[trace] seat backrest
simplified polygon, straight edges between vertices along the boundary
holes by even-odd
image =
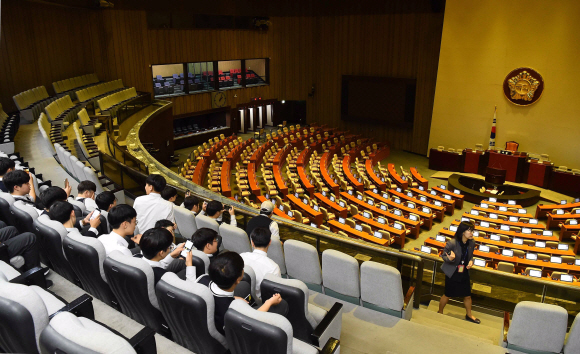
[[[205,215],[198,214],[196,217],[196,224],[198,228],[209,228],[214,230],[219,233],[219,225],[216,220]]]
[[[235,226],[229,225],[223,222],[219,227],[219,233],[222,237],[222,240],[224,248],[230,251],[233,251],[240,254],[246,252],[252,252],[252,248],[250,243],[249,238],[245,231]]]
[[[77,317],[73,314],[69,312],[61,312],[52,318],[49,324],[42,332],[40,338],[40,345],[44,352],[53,353],[59,352],[70,353],[137,353],[129,342],[121,336],[114,333],[107,328],[89,319],[82,317]]]
[[[234,300],[231,304],[225,316],[225,329],[228,346],[233,354],[258,354],[281,353],[292,354],[293,331],[290,322],[281,315],[272,313],[258,311],[253,308],[243,300]]]
[[[71,233],[63,241],[63,246],[66,257],[73,270],[76,274],[85,290],[110,306],[117,308],[118,302],[106,281],[103,265],[106,256],[106,252],[104,246],[98,239]]]
[[[316,321],[312,315],[308,312],[308,301],[309,291],[307,286],[302,281],[295,279],[286,279],[275,276],[271,274],[266,274],[260,286],[262,297],[264,299],[268,299],[276,293],[279,293],[284,300],[288,303],[288,307],[293,311],[289,311],[286,317],[292,325],[294,337],[310,343],[310,337],[314,329],[317,325]]]
[[[580,353],[580,314],[577,314],[571,327],[564,347],[563,354],[569,354]]]
[[[176,223],[180,233],[184,238],[191,239],[192,235],[197,231],[196,217],[194,216],[192,212],[183,207],[178,206],[174,206],[173,211],[174,209],[174,214]]]
[[[287,273],[289,277],[298,279],[304,282],[312,290],[320,292],[322,291],[322,273],[318,254],[315,247],[303,242],[294,240],[288,240],[284,242],[284,250]]]
[[[283,275],[287,274],[287,272],[284,253],[282,241],[281,243],[279,236],[271,236],[271,243],[268,249],[268,254],[267,252],[268,257],[276,262],[280,268],[281,274]]]
[[[209,288],[201,284],[181,280],[176,274],[167,272],[156,285],[156,292],[160,308],[172,332],[173,339],[179,344],[196,353],[203,354],[221,354],[226,351],[227,343],[225,337],[215,329],[214,313],[215,305],[213,295]]]
[[[10,206],[10,213],[12,217],[16,227],[20,233],[27,232],[33,232],[33,220],[38,217],[38,213],[31,207],[27,205],[22,205],[20,202]],[[29,213],[22,208],[32,209],[30,213]],[[32,216],[32,213],[36,214],[34,219]]]
[[[568,313],[564,308],[556,305],[526,301],[522,301],[517,304],[513,313],[512,323],[510,325],[507,336],[508,348],[512,348],[517,351],[520,348],[542,352],[547,352],[560,353],[563,347],[566,334]]]
[[[87,179],[85,175],[83,170],[84,166],[78,159],[76,156],[72,156],[68,157],[70,158],[70,164],[76,177],[79,181],[83,181]],[[82,167],[77,164],[79,162],[83,165]]]
[[[7,352],[24,353],[37,353],[41,350],[37,343],[41,333],[48,323],[48,312],[40,295],[30,287],[23,285],[6,282],[2,282],[0,288],[0,347]]]
[[[358,262],[355,258],[339,251],[327,249],[322,254],[322,271],[323,285],[325,289],[325,294],[359,305],[360,291],[360,275]]]
[[[87,179],[95,183],[97,188],[96,193],[97,195],[104,191],[104,190],[97,176],[91,168],[87,166],[85,166],[83,170],[85,175]],[[118,203],[122,203],[119,199]]]
[[[401,316],[404,304],[404,297],[400,272],[394,267],[371,261],[362,262],[360,269],[360,290],[363,303],[374,305],[384,309],[388,309],[400,313],[397,315]]]
[[[8,193],[0,192],[0,219],[6,223],[8,225],[15,225],[15,223],[11,213],[10,212],[10,208],[11,204],[14,204],[14,198]]]
[[[499,262],[498,265],[498,270],[504,272],[513,273],[515,268],[514,264],[507,262]]]
[[[38,218],[33,221],[33,230],[37,237],[43,241],[43,248],[55,271],[68,280],[74,283],[77,283],[77,277],[65,256],[63,250],[63,240],[67,235],[67,231],[63,225],[57,221],[52,220],[47,216],[45,215]]]

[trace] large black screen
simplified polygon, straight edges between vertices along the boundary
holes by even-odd
[[[341,114],[342,120],[373,123],[385,123],[391,126],[405,128],[409,128],[413,127],[416,86],[416,79],[386,77],[342,76],[342,89]]]

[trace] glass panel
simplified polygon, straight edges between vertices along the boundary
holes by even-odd
[[[218,61],[219,85],[220,89],[233,88],[241,88],[241,75],[242,73],[241,60],[233,60],[229,61]]]
[[[246,68],[246,85],[262,85],[267,84],[266,71],[266,59],[249,59],[245,61]]]
[[[213,62],[199,62],[195,63],[187,63],[189,93],[193,93],[210,91],[214,90],[213,84],[214,78]]]
[[[185,94],[183,64],[168,64],[166,65],[153,65],[152,70],[154,93],[155,98],[177,96]]]

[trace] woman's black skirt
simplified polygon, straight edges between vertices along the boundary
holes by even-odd
[[[450,298],[455,297],[464,297],[471,296],[471,286],[470,281],[469,272],[466,268],[463,273],[459,273],[456,271],[451,278],[445,276],[445,295]]]

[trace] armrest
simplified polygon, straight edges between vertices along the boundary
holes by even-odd
[[[44,272],[47,268],[35,267],[21,274],[17,277],[10,280],[10,283],[13,283],[27,285],[36,285],[45,289],[47,288]]]
[[[322,349],[320,350],[320,354],[332,354],[337,352],[340,348],[340,341],[334,338],[330,338]]]
[[[311,334],[310,337],[312,344],[318,347],[321,347],[321,343],[325,343],[332,338],[340,338],[341,329],[342,323],[342,312],[343,304],[336,302],[332,307]]]
[[[415,291],[415,286],[410,286],[404,299],[403,310],[406,310]]]
[[[505,311],[504,313],[504,317],[503,332],[502,334],[504,343],[507,343],[507,336],[509,329],[510,323],[510,319],[509,312]]]
[[[137,353],[144,354],[156,354],[157,352],[156,348],[155,335],[155,331],[149,327],[145,327],[134,336],[128,340],[130,344],[135,350]]]
[[[93,298],[87,294],[83,294],[83,295],[64,306],[63,308],[57,311],[50,316],[49,315],[49,320],[53,318],[57,314],[61,312],[70,312],[77,316],[81,317],[85,317],[94,320],[94,311],[92,303]]]

